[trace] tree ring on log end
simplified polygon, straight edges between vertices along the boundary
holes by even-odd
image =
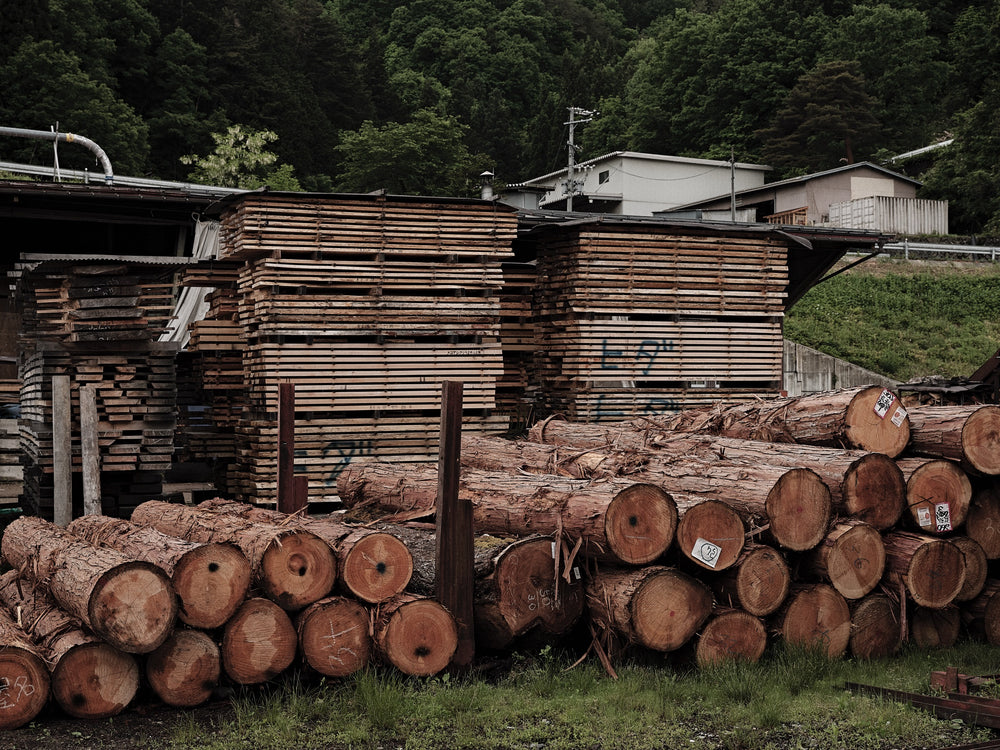
[[[813,548],[824,538],[830,523],[832,500],[829,488],[815,471],[804,467],[787,470],[777,481],[769,492],[765,502],[765,509],[769,519],[771,535],[780,546],[793,551],[803,551]]]
[[[384,655],[398,669],[406,674],[414,676],[430,676],[438,673],[448,666],[458,646],[457,628],[453,616],[441,605],[432,599],[418,599],[404,604],[392,613],[381,639]]]
[[[745,541],[745,528],[742,518],[734,509],[722,501],[707,499],[688,508],[678,522],[676,536],[679,549],[686,557],[707,570],[722,571],[733,565],[739,557],[743,549]],[[710,546],[706,546],[703,542],[708,542]]]
[[[880,533],[871,525],[859,522],[837,538],[831,547],[826,550],[826,571],[831,583],[837,591],[847,599],[859,599],[872,591],[879,583],[885,570],[886,556],[884,544]]]
[[[139,669],[134,657],[118,650],[106,643],[94,641],[74,647],[63,656],[55,667],[51,676],[52,694],[61,709],[74,718],[99,719],[117,715],[134,699],[139,687]]]
[[[850,652],[853,656],[863,659],[874,659],[890,656],[897,651],[902,641],[900,626],[900,614],[897,606],[885,594],[873,594],[862,599],[852,606],[851,634],[849,641]]]
[[[194,628],[211,629],[222,627],[245,599],[250,582],[251,572],[249,561],[241,550],[234,545],[225,543],[206,543],[187,553],[179,560],[173,571],[172,581],[179,598],[178,618]]]
[[[944,539],[925,542],[914,552],[906,574],[906,586],[912,598],[918,605],[931,608],[941,608],[951,603],[962,589],[965,579],[965,558],[959,547]]]
[[[713,598],[711,592],[701,581],[672,568],[665,568],[644,579],[630,601],[632,626],[640,644],[650,649],[660,651],[673,651],[685,644],[702,625],[711,613]]]
[[[978,409],[968,417],[963,426],[961,435],[963,454],[966,460],[976,470],[988,475],[1000,475],[1000,413],[1000,407],[993,405],[987,405]]]
[[[342,584],[353,594],[363,601],[374,603],[384,601],[402,592],[406,587],[413,572],[413,562],[411,553],[405,544],[393,535],[385,532],[376,532],[365,536],[352,546],[351,550],[344,556],[340,572]]]
[[[910,636],[917,647],[921,649],[927,649],[950,648],[956,643],[961,633],[962,624],[961,619],[961,612],[957,606],[949,605],[940,609],[931,609],[919,606],[915,607],[909,617],[910,627]]]
[[[176,630],[161,646],[149,655],[146,664],[146,675],[153,690],[168,705],[178,707],[192,707],[207,702],[219,681],[221,670],[221,658],[219,648],[211,638],[203,631],[181,628]]]
[[[289,616],[279,605],[267,599],[255,597],[245,601],[225,626],[221,648],[222,664],[227,675],[239,684],[257,684],[277,676],[293,663],[297,647],[297,634]]]
[[[966,534],[980,544],[988,560],[1000,559],[1000,491],[993,485],[979,489],[974,493],[966,520]]]
[[[944,459],[930,459],[911,472],[906,483],[907,507],[911,526],[923,533],[932,535],[949,533],[965,522],[971,501],[972,489],[968,474],[955,462]],[[947,523],[939,525],[938,508],[945,506]]]
[[[696,661],[701,668],[716,666],[728,661],[740,661],[755,664],[762,656],[767,644],[767,633],[763,621],[747,612],[740,610],[731,610],[722,613],[709,620],[699,636],[695,651]]]
[[[579,618],[583,611],[585,597],[578,561],[569,572],[570,583],[560,576],[556,580],[553,553],[553,541],[551,537],[521,539],[507,546],[497,560],[493,578],[498,594],[497,608],[512,636],[519,636],[538,623],[546,632],[563,633]]]
[[[886,454],[891,458],[897,457],[905,448],[909,441],[910,433],[909,417],[895,393],[880,386],[873,386],[862,390],[853,397],[845,410],[846,438],[851,445],[873,452]]]
[[[336,579],[336,559],[329,545],[313,533],[300,529],[291,529],[282,533],[263,553],[259,574],[259,582],[265,595],[284,609],[291,611],[300,609],[324,597],[331,591]]]
[[[962,588],[955,598],[955,602],[962,602],[969,601],[977,597],[983,589],[988,577],[989,571],[988,561],[981,545],[973,539],[964,536],[950,537],[950,541],[961,549],[965,561],[966,577]]]
[[[784,615],[781,630],[784,641],[812,650],[816,650],[830,658],[838,658],[844,654],[849,642],[851,623],[850,611],[846,599],[831,586],[824,584],[818,584],[803,589],[792,595]]]
[[[20,727],[32,720],[41,712],[47,702],[50,688],[49,672],[41,658],[30,650],[13,645],[0,648],[0,673],[5,687],[4,698],[0,705],[0,729],[12,729]]]
[[[334,677],[343,677],[354,673],[366,666],[370,661],[372,645],[369,629],[369,613],[360,603],[344,597],[334,596],[316,602],[300,614],[296,624],[304,659],[319,674]]]
[[[676,504],[671,496],[662,489],[652,484],[637,483],[627,487],[617,494],[605,510],[605,533],[611,553],[622,562],[637,565],[649,563],[660,557],[673,542],[677,526],[678,513]]]
[[[177,616],[178,604],[174,589],[163,570],[149,562],[131,561],[114,567],[102,574],[94,586],[88,604],[89,625],[93,632],[120,650],[130,653],[148,653],[162,644],[171,633]]]
[[[882,531],[889,529],[899,521],[906,504],[906,484],[903,473],[893,459],[886,455],[878,453],[869,453],[853,463],[843,482],[842,500],[844,505],[842,512],[846,515],[859,519]]]
[[[736,575],[736,588],[740,606],[750,614],[760,617],[771,614],[779,608],[786,598],[791,584],[791,573],[787,563],[777,550],[763,545],[751,551],[740,565]]]

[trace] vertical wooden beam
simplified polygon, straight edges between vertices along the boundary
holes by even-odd
[[[298,475],[293,477],[294,489],[294,510],[289,512],[297,512],[307,507],[308,503],[308,477],[304,475]]]
[[[278,411],[278,435],[277,492],[277,511],[290,513],[295,511],[294,457],[294,440],[295,388],[293,383],[281,382],[279,386]]]
[[[98,417],[95,385],[80,386],[80,430],[83,483],[83,515],[98,515],[102,514],[101,496],[100,458],[98,436]]]
[[[69,376],[58,375],[52,377],[52,432],[54,497],[53,518],[54,523],[63,527],[67,526],[72,519],[72,418],[71,385]]]
[[[470,667],[474,654],[473,605],[474,570],[474,536],[472,506],[468,500],[461,500],[459,494],[462,400],[463,387],[461,382],[443,382],[440,443],[439,448],[439,476],[436,513],[437,546],[436,559],[437,600],[453,614],[458,627],[458,646],[451,665],[460,668]]]

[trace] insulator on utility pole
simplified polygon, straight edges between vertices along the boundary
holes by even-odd
[[[575,157],[577,148],[574,142],[575,125],[590,122],[600,112],[574,107],[569,107],[569,119],[565,124],[569,126],[568,145],[568,159],[566,189],[567,198],[566,211],[573,211],[573,197],[576,191],[576,186],[574,177]],[[585,119],[574,119],[578,116]]]

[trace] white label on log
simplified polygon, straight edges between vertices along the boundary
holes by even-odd
[[[930,509],[923,506],[917,508],[918,524],[922,527],[928,527],[932,526],[932,518]]]
[[[899,406],[894,413],[891,419],[892,423],[897,427],[900,427],[907,416],[907,413],[903,407]]]
[[[950,517],[950,507],[948,502],[935,504],[935,519],[938,532],[952,531],[952,525]]]
[[[895,396],[889,389],[884,389],[877,400],[874,406],[874,412],[878,415],[880,419],[884,419],[895,400]]]
[[[574,566],[573,571],[577,581],[581,580],[581,575],[580,570],[578,566]]]
[[[692,558],[701,562],[712,568],[716,567],[721,551],[721,547],[699,537],[695,543],[692,553]]]
[[[551,555],[553,559],[556,557],[556,543],[553,541],[551,544]]]

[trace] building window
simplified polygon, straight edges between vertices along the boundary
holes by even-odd
[[[599,184],[603,184],[610,180],[610,170],[605,170],[600,172],[599,173]]]

